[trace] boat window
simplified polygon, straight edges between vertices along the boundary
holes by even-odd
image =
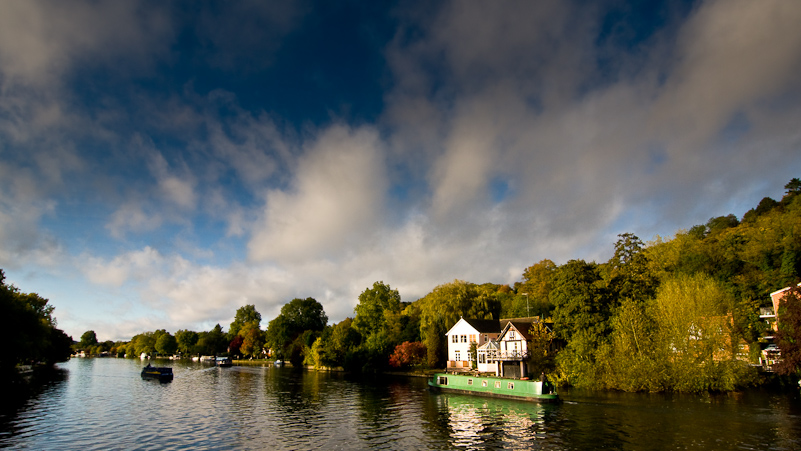
[[[482,380],[482,387],[487,387],[488,385],[488,381],[486,380]]]
[[[443,376],[440,376],[438,379],[438,385],[448,385],[448,378]]]
[[[501,381],[496,381],[495,384],[495,388],[501,388]]]
[[[509,382],[508,385],[508,389],[513,390],[514,388],[514,384],[513,382]]]
[[[473,385],[473,379],[468,379],[467,384],[469,385]]]

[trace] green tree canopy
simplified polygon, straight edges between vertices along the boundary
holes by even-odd
[[[79,345],[82,349],[90,348],[97,345],[98,341],[94,330],[88,330],[82,334]]]
[[[234,320],[230,325],[228,334],[230,339],[238,335],[241,328],[247,323],[253,323],[260,324],[262,318],[260,313],[258,312],[253,304],[249,304],[237,309]]]
[[[353,321],[354,327],[364,336],[368,336],[383,328],[385,323],[385,312],[398,313],[401,309],[401,298],[399,292],[382,282],[375,282],[372,288],[365,289],[359,296],[359,302],[355,308],[355,317]]]
[[[155,347],[156,351],[161,355],[171,355],[175,354],[178,348],[178,344],[175,337],[169,333],[162,333],[159,337],[156,342]]]

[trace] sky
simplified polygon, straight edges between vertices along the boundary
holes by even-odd
[[[739,217],[765,197],[782,198],[785,183],[801,174],[801,2],[780,0],[642,1],[303,1],[288,2],[9,0],[0,2],[0,263],[8,282],[49,299],[60,327],[75,338],[92,329],[100,340],[126,340],[146,330],[208,330],[218,323],[227,329],[238,307],[253,303],[266,326],[292,298],[313,297],[322,304],[332,324],[352,315],[360,293],[380,280],[399,291],[403,301],[412,301],[455,279],[478,283],[514,284],[527,266],[548,258],[560,265],[571,259],[608,261],[618,234],[631,232],[647,242],[731,213]]]

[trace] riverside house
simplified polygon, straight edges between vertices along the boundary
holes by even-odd
[[[470,371],[472,368],[471,344],[475,343],[476,347],[480,347],[492,340],[497,339],[500,333],[500,322],[496,320],[468,319],[460,318],[450,329],[446,334],[448,346],[448,358],[446,367],[446,371]]]
[[[510,377],[524,377],[528,374],[527,361],[529,354],[529,344],[531,337],[528,331],[533,323],[539,321],[538,317],[495,320],[478,320],[461,318],[446,334],[448,345],[448,359],[446,371],[476,371],[480,373],[492,373],[497,376]],[[476,344],[476,368],[472,367],[473,356],[471,350],[471,343]]]

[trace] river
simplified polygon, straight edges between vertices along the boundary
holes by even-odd
[[[476,450],[505,449],[585,450],[590,449],[636,450],[690,449],[695,450],[801,450],[801,399],[796,391],[774,392],[755,390],[729,395],[684,395],[605,393],[571,390],[560,393],[566,402],[549,405],[427,392],[425,379],[384,376],[357,377],[344,374],[295,370],[288,368],[235,366],[231,368],[217,368],[198,363],[164,362],[174,368],[175,379],[168,383],[140,379],[141,361],[100,357],[95,359],[73,359],[60,365],[60,375],[23,401],[0,409],[0,448],[43,450],[121,450],[380,449],[395,450],[462,449]]]

